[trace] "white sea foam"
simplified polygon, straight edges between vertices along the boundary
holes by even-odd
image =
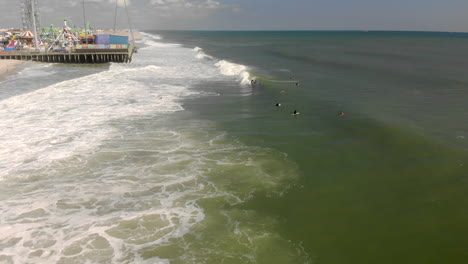
[[[212,56],[208,55],[207,54],[203,52],[203,49],[199,47],[195,47],[194,50],[196,51],[196,55],[195,57],[199,59],[211,59],[209,60],[215,59]]]
[[[225,60],[220,60],[222,61],[219,61],[215,64],[223,75],[232,76],[238,76],[242,84],[249,84],[250,82],[249,80],[250,76],[246,66],[238,64],[233,63]]]
[[[180,44],[172,43],[164,43],[160,41],[162,38],[161,36],[154,34],[143,32],[139,32],[144,36],[140,41],[139,39],[139,43],[142,43],[148,47],[139,48],[142,49],[162,48],[180,47],[181,46]]]
[[[160,40],[163,38],[160,35],[148,33],[146,32],[139,32],[144,36],[145,36],[148,41],[148,39],[151,40]]]
[[[152,90],[137,82],[133,81],[129,78],[136,70],[141,74],[154,74],[159,68],[151,65],[140,69],[129,69],[117,71],[108,71],[97,74],[59,83],[37,91],[11,98],[0,102],[0,112],[2,127],[0,134],[1,147],[0,155],[7,157],[0,161],[0,175],[4,176],[22,170],[36,169],[42,166],[48,166],[50,162],[62,159],[74,154],[88,151],[111,134],[114,129],[106,124],[110,120],[161,112],[170,112],[182,110],[181,106],[176,101],[178,96],[183,96],[187,90],[184,86],[161,85],[158,90]]]
[[[239,80],[240,80],[241,84],[245,85],[250,83],[250,75],[247,70],[247,66],[238,64],[224,60],[220,60],[215,63],[215,65],[219,70],[221,74],[228,76],[238,76]],[[214,60],[214,57],[211,56],[206,54],[203,50],[203,49],[199,47],[195,47],[194,50],[196,53],[195,58],[200,59],[205,59]]]
[[[41,182],[29,180],[28,185],[38,185],[35,190],[7,189],[1,195],[11,197],[0,204],[0,212],[4,221],[0,223],[0,242],[5,245],[2,254],[12,257],[12,261],[21,263],[30,262],[38,263],[101,262],[126,263],[125,259],[137,254],[133,263],[143,263],[140,252],[160,246],[186,248],[188,254],[198,254],[180,239],[196,225],[200,225],[205,218],[205,211],[197,205],[199,200],[224,200],[227,204],[235,205],[250,198],[250,193],[256,189],[278,189],[283,171],[279,170],[274,174],[264,172],[262,168],[266,162],[278,163],[279,168],[287,168],[281,159],[268,161],[271,152],[258,148],[251,148],[227,139],[225,133],[205,132],[198,130],[209,125],[193,120],[171,130],[164,127],[166,117],[162,116],[153,120],[161,127],[148,130],[130,128],[112,141],[102,147],[100,151],[62,165],[55,165],[57,177]],[[259,235],[269,240],[266,230],[254,230],[244,228],[239,220],[230,219],[238,213],[223,209],[222,214],[229,220],[226,231],[233,231],[233,235],[224,238],[244,244],[243,236],[255,240]],[[168,261],[155,257],[152,263]],[[190,243],[195,245],[202,242],[197,240]],[[239,223],[232,227],[231,221]],[[167,124],[177,121],[169,119]],[[223,254],[215,250],[212,254]]]
[[[151,41],[146,41],[145,44],[151,46],[149,47],[166,48],[180,47],[181,45],[182,44],[172,43],[164,43],[152,41],[150,40]]]
[[[216,61],[215,64],[221,74],[227,76],[236,76],[242,85],[246,85],[250,84],[250,75],[247,66],[238,64],[225,60],[217,60],[212,56],[205,53],[202,48],[196,47],[192,50],[195,51],[195,58],[200,59],[206,59],[212,61]],[[183,72],[180,67],[187,66],[191,67],[188,71],[210,78],[218,78],[217,74],[213,72],[210,68],[204,67],[198,72],[198,66],[205,66],[202,64],[179,64],[174,72]],[[181,48],[182,45],[174,43],[163,43],[156,40],[149,39],[144,42],[147,46],[145,49],[163,48]],[[159,53],[156,55],[165,57],[169,53],[163,54]],[[186,54],[184,52],[178,54],[182,54],[185,58]],[[174,53],[169,55],[174,56]]]
[[[53,65],[49,64],[33,63],[35,64],[30,65],[27,67],[18,72],[18,77],[21,78],[30,78],[37,77],[50,76],[57,73],[56,71],[44,71],[44,69],[49,68]]]
[[[182,117],[183,99],[206,95],[192,88],[206,79],[243,76],[247,67],[221,60],[217,65],[193,58],[193,50],[174,45],[160,46],[155,38],[147,41],[150,45],[136,55],[132,64],[112,64],[109,70],[75,79],[64,81],[0,101],[0,157],[0,216],[0,260],[9,263],[169,263],[171,259],[200,263],[208,257],[228,254],[247,256],[247,260],[255,261],[257,247],[255,243],[267,240],[270,246],[281,239],[272,232],[273,221],[267,217],[261,218],[262,228],[253,228],[247,224],[259,219],[251,216],[242,221],[238,215],[252,215],[247,211],[241,213],[229,207],[250,198],[253,191],[278,192],[284,190],[283,179],[295,174],[289,171],[292,167],[282,155],[271,150],[246,146],[232,139],[210,122]],[[213,246],[220,240],[230,241],[240,253]],[[213,220],[222,227],[217,234],[204,234]],[[168,249],[168,254],[154,255],[163,247]],[[199,205],[207,201],[214,205],[205,209]],[[187,236],[197,227],[196,235]]]
[[[196,167],[191,168],[169,169],[179,163],[191,162],[192,156],[177,153],[193,144],[180,141],[180,133],[160,129],[156,134],[150,131],[150,136],[135,136],[134,127],[140,118],[166,118],[168,113],[183,110],[179,101],[185,97],[201,94],[190,89],[190,84],[205,77],[200,72],[206,72],[201,65],[188,65],[186,71],[177,67],[185,55],[168,56],[155,65],[149,60],[142,64],[112,64],[110,70],[79,78],[65,81],[0,101],[0,145],[0,177],[3,181],[3,186],[27,181],[31,188],[2,189],[0,211],[3,219],[0,223],[0,242],[3,246],[0,258],[19,263],[113,262],[120,263],[145,246],[157,245],[174,238],[183,236],[192,226],[203,219],[204,214],[192,199],[184,197],[195,193],[205,185],[191,184],[199,174]],[[139,151],[147,151],[156,155],[145,163],[126,159]],[[179,45],[160,45],[150,39],[148,52],[157,52],[160,48],[179,49]],[[146,226],[151,223],[151,229],[142,228],[127,232],[125,226],[133,224]],[[119,141],[124,134],[125,140],[118,145],[102,148],[109,142]]]

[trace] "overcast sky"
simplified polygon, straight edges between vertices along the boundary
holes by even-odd
[[[468,32],[468,0],[307,0],[126,0],[133,29],[185,29],[208,30],[413,30],[436,31],[455,31]],[[64,17],[78,26],[83,26],[83,0],[38,0],[42,26],[62,25]],[[93,28],[114,28],[115,0],[84,0],[86,20],[90,22]],[[0,0],[0,28],[21,27],[21,8],[19,3],[23,0]],[[117,28],[128,28],[128,21],[123,6],[124,0],[117,0],[119,3]]]

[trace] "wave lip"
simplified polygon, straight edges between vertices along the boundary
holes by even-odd
[[[239,64],[234,63],[226,60],[220,60],[215,63],[215,65],[219,70],[222,75],[229,76],[239,76],[241,84],[249,84],[250,74],[248,70],[247,66]],[[203,49],[199,47],[195,47],[194,50],[196,53],[195,58],[200,59],[205,59],[214,60],[214,57],[206,54],[203,50]]]
[[[242,85],[243,84],[249,84],[249,81],[250,75],[247,69],[249,69],[244,65],[242,65],[230,62],[226,60],[220,60],[214,65],[220,70],[221,74],[228,76],[239,76]]]
[[[197,53],[195,57],[199,59],[215,59],[212,56],[208,55],[207,54],[203,52],[203,49],[199,47],[195,47],[194,49]]]

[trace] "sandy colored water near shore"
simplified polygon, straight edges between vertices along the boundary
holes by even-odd
[[[0,81],[3,81],[9,75],[16,74],[19,66],[25,63],[27,63],[26,62],[18,60],[0,60]]]

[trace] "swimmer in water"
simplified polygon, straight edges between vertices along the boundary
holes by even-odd
[[[295,82],[297,83],[294,85],[299,86],[299,82]]]
[[[286,92],[285,91],[284,89],[279,91],[282,93]]]
[[[344,116],[346,114],[342,111],[340,112],[339,113],[340,116]]]
[[[300,113],[298,111],[294,110],[295,111],[291,114],[294,115],[299,115]]]
[[[274,106],[278,107],[282,105],[280,103],[275,103],[277,104]]]
[[[257,82],[255,79],[252,79],[251,82],[251,86],[254,87],[256,86]]]

